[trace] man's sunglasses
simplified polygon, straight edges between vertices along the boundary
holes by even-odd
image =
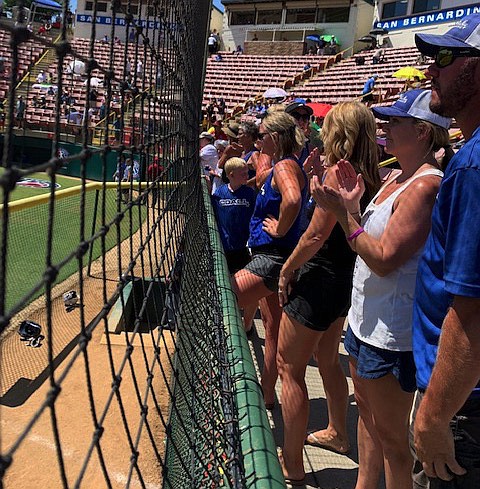
[[[296,119],[294,120],[300,121],[300,120],[304,121],[308,121],[310,120],[310,116],[307,114],[294,113],[290,114]]]
[[[438,51],[434,58],[435,65],[439,68],[444,68],[450,65],[454,62],[456,58],[461,57],[471,57],[476,55],[470,50],[466,51],[452,51],[454,50],[444,48]]]

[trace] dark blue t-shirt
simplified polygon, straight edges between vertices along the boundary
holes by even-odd
[[[221,239],[225,252],[240,250],[246,248],[249,232],[250,220],[254,210],[256,197],[256,193],[254,189],[245,185],[232,192],[228,185],[221,185],[212,196],[212,203],[217,221]]]
[[[480,228],[478,221],[480,214],[480,129],[477,129],[472,137],[451,161],[445,173],[432,214],[432,228],[425,245],[418,267],[413,314],[413,349],[417,372],[417,386],[424,391],[428,385],[436,358],[442,324],[455,295],[480,299]],[[478,385],[475,394],[480,394]]]
[[[305,184],[302,193],[302,203],[300,211],[295,221],[287,233],[282,238],[274,238],[263,230],[263,221],[268,215],[272,215],[278,220],[280,212],[280,206],[282,199],[281,195],[277,190],[272,187],[272,179],[275,171],[270,172],[258,195],[254,212],[250,225],[250,231],[249,246],[253,249],[260,246],[271,245],[288,251],[294,249],[305,228],[305,209],[308,199],[308,190],[307,177],[302,166],[295,157],[288,157],[298,162],[305,179]]]

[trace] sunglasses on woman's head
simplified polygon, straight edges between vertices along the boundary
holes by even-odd
[[[450,65],[454,62],[456,58],[463,57],[470,57],[477,56],[474,52],[470,50],[464,51],[454,51],[450,49],[444,48],[438,51],[434,58],[435,65],[439,68],[444,68]]]

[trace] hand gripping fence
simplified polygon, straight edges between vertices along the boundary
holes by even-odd
[[[80,1],[76,17],[65,0],[52,10],[42,10],[41,2],[14,1],[13,18],[0,17],[0,140],[2,148],[0,221],[0,487],[91,488],[202,488],[285,487],[259,386],[230,281],[198,159],[198,140],[206,48],[211,2],[206,0]]]

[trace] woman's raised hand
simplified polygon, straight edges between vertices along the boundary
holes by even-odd
[[[309,179],[314,175],[321,176],[323,173],[323,168],[320,157],[320,152],[318,148],[314,148],[306,159],[303,165],[303,168]]]
[[[344,213],[346,210],[344,202],[340,192],[326,185],[323,185],[318,176],[314,175],[310,182],[310,191],[312,196],[317,204],[326,211],[330,211],[336,214]]]
[[[339,192],[343,200],[346,210],[352,214],[358,213],[360,209],[360,200],[365,191],[365,185],[361,174],[357,175],[352,165],[346,160],[343,159],[338,162],[336,170],[336,175],[338,183]]]

